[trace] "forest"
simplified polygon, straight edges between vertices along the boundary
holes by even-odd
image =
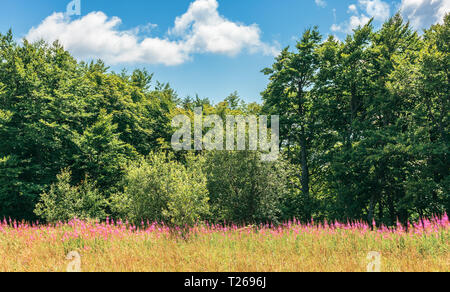
[[[246,103],[237,91],[218,104],[204,97],[179,97],[170,84],[156,81],[147,69],[114,72],[101,60],[89,62],[78,61],[58,43],[17,41],[11,31],[0,35],[0,218],[46,222],[68,221],[74,218],[105,220],[109,218],[166,223],[175,226],[192,226],[201,221],[218,223],[231,222],[238,224],[279,223],[295,218],[301,222],[362,220],[390,226],[450,212],[449,138],[450,14],[442,22],[422,31],[415,31],[398,13],[377,29],[370,23],[357,29],[344,40],[323,36],[317,27],[308,28],[299,38],[296,47],[284,49],[261,73],[267,76],[268,86],[261,89],[261,103]],[[262,162],[258,151],[174,151],[170,143],[173,133],[172,118],[181,114],[192,116],[196,107],[202,107],[204,114],[231,115],[280,115],[280,159],[272,162]]]

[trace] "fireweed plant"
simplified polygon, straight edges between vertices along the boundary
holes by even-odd
[[[75,251],[81,255],[81,267],[83,271],[234,271],[238,272],[279,271],[365,271],[367,263],[366,256],[368,252],[375,251],[381,254],[381,271],[449,271],[449,231],[450,223],[447,215],[422,220],[404,226],[398,223],[396,227],[389,228],[383,225],[372,229],[370,225],[361,221],[344,223],[328,222],[302,224],[296,219],[278,225],[264,224],[243,227],[233,224],[212,224],[205,222],[186,228],[170,227],[163,223],[142,222],[138,226],[125,221],[108,219],[103,222],[93,221],[89,222],[77,219],[53,224],[41,225],[37,222],[32,224],[4,219],[0,224],[0,271],[65,271],[68,262],[66,255]],[[188,236],[183,234],[188,228]]]

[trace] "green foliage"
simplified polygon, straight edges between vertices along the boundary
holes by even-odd
[[[107,201],[95,186],[93,182],[86,178],[79,186],[71,186],[71,172],[68,170],[63,170],[57,177],[57,182],[51,185],[50,190],[42,194],[39,202],[36,206],[35,213],[42,218],[49,222],[67,221],[74,218],[83,219],[93,219],[104,220],[106,217],[106,211]]]
[[[143,69],[115,74],[103,62],[79,63],[58,43],[16,43],[11,32],[0,36],[0,216],[31,220],[39,216],[50,221],[64,220],[74,216],[81,218],[104,218],[107,213],[137,221],[145,219],[169,222],[174,225],[190,225],[199,220],[247,222],[277,221],[293,217],[306,221],[312,218],[333,220],[362,219],[390,224],[450,211],[449,106],[450,15],[446,15],[443,23],[434,25],[419,35],[397,14],[376,31],[370,23],[356,29],[342,42],[330,36],[324,43],[317,27],[305,30],[293,51],[284,48],[271,67],[262,71],[269,77],[269,84],[262,94],[263,104],[246,104],[236,92],[214,106],[209,99],[200,97],[180,99],[170,85],[152,81],[153,75]],[[279,114],[281,149],[286,161],[262,163],[257,152],[196,152],[196,156],[171,152],[171,118],[182,113],[192,118],[194,107],[202,107],[205,114],[216,114],[223,118],[227,115]]]
[[[316,72],[318,68],[318,57],[317,50],[322,38],[316,26],[312,29],[307,29],[302,36],[301,40],[297,42],[296,48],[296,52],[290,52],[289,48],[285,48],[277,58],[275,64],[270,68],[263,69],[264,74],[269,75],[270,82],[266,89],[262,94],[264,102],[264,112],[271,114],[275,114],[280,115],[280,138],[283,144],[287,144],[287,151],[288,159],[301,165],[301,189],[306,201],[309,203],[310,199],[310,184],[311,152],[312,142],[316,135],[315,126],[317,118],[311,109],[314,102],[314,97],[309,90],[314,83]],[[306,209],[306,218],[311,216],[309,209]]]
[[[36,202],[35,198],[30,196],[31,193],[43,191],[38,185],[25,183],[21,180],[21,175],[25,172],[17,156],[8,156],[6,157],[0,158],[0,213],[3,217],[20,218],[29,218],[30,215],[28,211],[33,209]]]
[[[33,210],[40,194],[56,181],[57,174],[63,169],[70,167],[73,171],[73,182],[81,182],[87,175],[98,184],[106,196],[116,191],[123,174],[123,165],[128,161],[147,154],[161,144],[160,140],[170,140],[170,113],[175,104],[176,95],[168,85],[159,84],[151,90],[151,75],[145,71],[137,70],[130,76],[124,73],[120,76],[113,73],[108,73],[108,69],[103,62],[79,63],[56,42],[51,45],[40,42],[32,44],[26,41],[21,45],[15,43],[11,32],[5,35],[0,35],[0,157],[9,157],[8,162],[2,164],[3,172],[14,173],[3,177],[2,189],[9,192],[1,195],[3,199],[0,206],[0,217],[9,216],[19,219],[35,219]]]
[[[96,178],[97,185],[104,191],[115,191],[110,189],[115,185],[116,179],[122,177],[125,165],[129,159],[137,158],[137,154],[132,146],[123,142],[119,138],[120,134],[116,134],[117,125],[113,124],[113,119],[112,115],[107,115],[102,110],[97,121],[91,127],[87,128],[76,142],[79,150],[78,154],[74,156],[75,160],[74,166],[78,173],[85,174]]]
[[[131,164],[127,169],[126,175],[124,179],[124,193],[115,195],[112,200],[112,210],[117,214],[139,223],[141,220],[162,221],[178,226],[191,225],[204,218],[209,214],[208,195],[208,191],[206,187],[206,177],[202,170],[203,161],[201,157],[197,158],[188,155],[186,166],[172,160],[170,156],[160,153],[158,154],[150,154],[148,158]]]
[[[365,218],[370,222],[375,219],[386,224],[394,224],[397,218],[404,222],[410,219],[448,212],[449,200],[448,186],[449,164],[448,114],[449,90],[448,59],[449,15],[443,23],[433,26],[422,38],[397,14],[386,22],[379,31],[374,31],[370,23],[357,29],[342,43],[331,37],[325,42],[310,49],[311,31],[306,32],[299,43],[297,52],[291,53],[286,48],[277,59],[272,69],[266,69],[263,73],[270,74],[271,81],[264,95],[265,109],[271,112],[293,113],[285,116],[282,134],[285,143],[284,152],[291,162],[301,166],[302,186],[309,182],[312,193],[311,202],[307,203],[314,217],[343,220]],[[303,212],[297,205],[301,203],[293,197],[287,209]],[[298,77],[310,82],[307,89],[302,91]],[[303,101],[303,112],[294,113],[298,101]],[[313,170],[309,181],[303,177],[309,167]],[[308,198],[303,186],[301,202]],[[296,90],[298,98],[292,93],[292,87]],[[291,129],[298,132],[290,135]]]
[[[283,161],[271,162],[263,162],[259,153],[255,152],[237,151],[214,151],[206,154],[206,159],[205,172],[207,173],[208,185],[211,202],[212,220],[216,221],[239,222],[253,223],[256,222],[278,222],[281,217],[282,198],[286,196],[288,192],[288,183],[287,178],[289,171]]]

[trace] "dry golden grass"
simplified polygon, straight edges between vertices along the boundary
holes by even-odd
[[[372,231],[359,228],[349,229],[317,228],[294,225],[283,229],[241,230],[217,230],[196,228],[188,239],[173,236],[167,228],[137,231],[129,228],[79,222],[75,224],[55,227],[0,227],[0,271],[52,271],[57,272],[66,271],[70,261],[65,258],[70,251],[77,251],[81,256],[80,270],[87,272],[102,271],[133,271],[196,272],[285,272],[318,271],[351,272],[367,271],[368,260],[367,256],[370,251],[380,252],[381,256],[381,271],[392,272],[448,272],[450,262],[448,225],[415,233],[378,231]]]

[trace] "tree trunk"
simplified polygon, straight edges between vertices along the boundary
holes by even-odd
[[[306,200],[307,204],[306,216],[308,220],[311,219],[311,212],[309,186],[309,179],[310,181],[309,175],[308,156],[308,152],[307,143],[304,132],[304,129],[302,129],[302,134],[300,138],[301,158],[301,163],[302,171],[301,178],[302,192],[305,197],[305,202]]]
[[[390,218],[391,220],[390,224],[393,225],[396,223],[396,214],[395,210],[393,194],[391,193],[390,193],[388,198],[389,198],[388,202]]]
[[[301,154],[300,161],[302,170],[301,177],[301,182],[302,192],[305,198],[306,205],[305,216],[308,221],[312,218],[311,213],[311,203],[309,191],[309,180],[310,180],[309,176],[308,155],[308,148],[305,130],[304,120],[301,124],[301,130],[299,139],[300,149]],[[303,83],[301,81],[298,85],[299,90],[297,94],[298,104],[299,107],[298,112],[299,116],[303,118],[305,113],[304,104],[305,100],[304,99]]]
[[[379,202],[378,201],[379,207],[378,205],[379,209],[379,220],[380,224],[385,223],[384,220],[384,208],[383,203],[381,198]]]

